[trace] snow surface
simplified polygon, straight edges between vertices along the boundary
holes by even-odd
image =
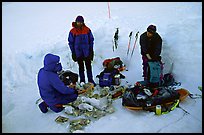
[[[110,2],[110,19],[108,15],[108,2],[53,2],[17,2],[7,3],[3,2],[2,5],[2,132],[7,133],[30,133],[32,132],[37,133],[54,132],[59,133],[68,132],[68,124],[58,124],[53,120],[60,115],[65,115],[63,111],[59,113],[55,113],[51,111],[45,114],[41,113],[35,102],[40,97],[36,81],[38,71],[43,65],[43,58],[48,53],[52,53],[60,56],[63,68],[78,72],[77,64],[72,61],[70,51],[67,42],[68,33],[71,28],[71,24],[75,19],[78,14],[84,16],[86,25],[91,28],[95,39],[94,45],[95,55],[93,63],[93,71],[94,77],[102,71],[102,62],[104,59],[118,56],[127,64],[126,53],[130,30],[134,35],[138,31],[142,34],[146,29],[149,24],[156,24],[158,32],[163,39],[162,60],[166,63],[164,68],[164,73],[168,72],[170,68],[171,62],[174,62],[173,72],[177,81],[182,82],[182,87],[187,89],[194,94],[201,94],[197,87],[202,85],[202,3],[200,2],[140,2],[121,2]],[[139,111],[131,111],[124,108],[121,103],[121,99],[115,100],[113,104],[116,108],[116,112],[105,116],[87,126],[83,132],[89,133],[104,132],[117,133],[115,132],[132,133],[158,133],[202,133],[202,98],[198,99],[192,99],[188,97],[185,101],[179,104],[191,114],[186,114],[179,108],[165,115],[157,116],[153,112]],[[139,42],[137,42],[137,46],[130,64],[129,70],[122,73],[127,76],[125,80],[132,84],[138,81],[142,80],[142,62],[140,52]],[[119,44],[118,48],[114,53],[112,50],[112,40],[117,27],[119,30]],[[132,48],[134,39],[132,40],[131,47]],[[98,78],[94,78],[97,83]]]

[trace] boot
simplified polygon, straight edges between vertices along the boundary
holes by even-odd
[[[91,71],[87,71],[88,82],[95,84],[93,85],[96,86],[96,84],[93,79],[92,72]]]
[[[42,113],[47,113],[48,111],[48,106],[44,101],[42,102],[38,105]]]

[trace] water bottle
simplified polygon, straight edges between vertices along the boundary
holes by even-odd
[[[156,115],[161,115],[161,105],[156,105]]]

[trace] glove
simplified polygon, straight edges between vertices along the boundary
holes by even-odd
[[[94,53],[93,49],[92,51],[90,51],[89,59],[92,61],[93,61]]]
[[[76,54],[72,53],[72,58],[75,63],[77,61]]]

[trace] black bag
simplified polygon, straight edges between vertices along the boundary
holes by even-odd
[[[64,71],[61,71],[59,74],[60,79],[64,82],[65,85],[70,85],[70,83],[76,84],[76,83],[78,80],[78,74],[72,72],[68,70]]]
[[[163,78],[163,83],[162,81],[163,84],[161,85],[166,86],[171,86],[175,81],[174,76],[170,73],[166,73],[168,74],[165,74]]]
[[[154,106],[160,104],[160,105],[163,104],[174,101],[180,97],[179,93],[173,89],[162,87],[158,89],[158,94],[150,96],[148,95],[144,92],[144,88],[139,86],[134,86],[136,87],[126,89],[126,90],[123,95],[122,100],[122,104],[123,106],[140,107]],[[153,94],[155,91],[156,90],[151,89],[150,90]]]

